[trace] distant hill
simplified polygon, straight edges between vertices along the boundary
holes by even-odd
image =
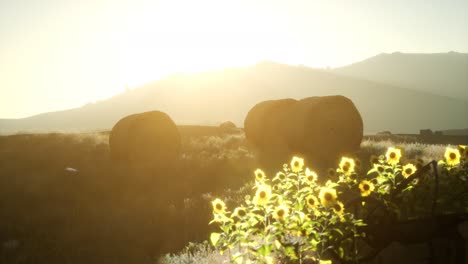
[[[103,101],[70,110],[48,113],[17,120],[0,120],[0,132],[4,133],[54,131],[76,131],[109,129],[121,118],[132,113],[153,110],[160,110],[167,113],[179,124],[213,125],[229,120],[242,127],[247,112],[258,102],[269,99],[286,98],[299,98],[328,95],[343,95],[352,99],[363,116],[365,133],[370,133],[387,130],[397,133],[418,133],[420,128],[429,128],[435,130],[458,129],[468,128],[468,105],[466,101],[398,87],[381,83],[342,76],[329,71],[313,69],[301,66],[292,66],[269,62],[265,62],[251,67],[229,69],[196,74],[184,74],[172,75],[141,87],[118,95]],[[291,127],[296,124],[283,124]]]
[[[389,84],[401,87],[464,100],[468,102],[468,53],[459,53],[455,52],[428,54],[411,54],[397,52],[389,54],[384,53],[368,59],[343,67],[332,70],[335,73],[356,78]]]

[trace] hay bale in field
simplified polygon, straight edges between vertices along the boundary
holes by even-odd
[[[291,99],[283,99],[279,100],[273,100],[261,102],[255,105],[248,113],[244,121],[244,131],[249,144],[256,150],[258,160],[262,167],[276,167],[285,162],[292,151],[289,148],[288,140],[285,136],[284,129],[284,120],[286,120],[289,107],[297,102],[297,100]]]
[[[109,148],[110,152],[111,160],[116,161],[128,161],[128,134],[131,126],[133,122],[136,118],[137,114],[133,114],[125,117],[121,119],[115,124],[110,133],[109,138]]]
[[[131,115],[126,117],[117,122],[110,134],[109,143],[111,158],[114,162],[120,162],[126,165],[147,166],[155,167],[169,163],[177,159],[180,153],[181,147],[181,140],[179,132],[175,124],[167,114],[159,111],[152,111]]]
[[[235,124],[231,121],[227,121],[222,123],[219,125],[219,128],[222,130],[220,131],[227,132],[231,132],[235,130],[237,128]]]
[[[291,99],[282,99],[278,100],[271,100],[262,102],[255,105],[248,113],[244,122],[244,128],[246,137],[251,145],[259,149],[282,149],[288,146],[284,131],[285,120],[287,120],[287,114],[291,106],[297,102],[297,100]]]
[[[311,97],[300,100],[286,99],[262,102],[252,108],[245,119],[245,131],[247,140],[262,153],[278,156],[278,152],[283,153],[283,157],[289,157],[293,155],[303,155],[313,166],[317,165],[322,167],[335,166],[340,156],[358,150],[363,136],[363,124],[361,116],[351,100],[342,96],[325,96],[321,97]]]

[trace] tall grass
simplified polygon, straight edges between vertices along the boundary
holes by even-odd
[[[228,186],[240,187],[253,167],[252,158],[242,146],[245,138],[235,135],[211,135],[207,137],[193,136],[189,133],[183,134],[183,158],[171,170],[146,172],[130,170],[112,163],[109,158],[108,133],[87,134],[45,134],[0,136],[0,220],[0,263],[14,263],[23,261],[36,263],[153,263],[161,253],[176,251],[184,247],[187,241],[203,241],[210,229],[206,224],[211,215],[207,193],[220,194]]]

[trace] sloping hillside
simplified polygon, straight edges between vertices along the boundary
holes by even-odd
[[[262,100],[291,97],[296,98],[329,95],[343,95],[352,99],[363,116],[365,129],[367,133],[385,130],[402,133],[413,133],[422,128],[430,128],[434,130],[468,128],[468,120],[464,117],[468,111],[468,103],[464,101],[373,82],[341,76],[331,72],[303,67],[290,66],[276,63],[266,62],[250,67],[223,70],[197,74],[173,75],[103,101],[71,110],[49,113],[18,120],[0,120],[0,133],[14,133],[20,131],[79,131],[111,128],[119,119],[128,114],[156,109],[166,112],[179,124],[216,124],[222,121],[230,120],[241,126],[249,109]]]
[[[464,100],[468,102],[468,54],[454,52],[430,54],[408,54],[397,52],[390,54],[384,53],[368,59],[340,68],[334,69],[333,72],[339,74],[356,78],[389,84],[411,89],[435,94]]]

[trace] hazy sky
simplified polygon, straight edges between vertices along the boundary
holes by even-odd
[[[262,60],[271,60],[291,64],[301,64],[314,67],[337,67],[361,60],[383,52],[429,53],[455,51],[468,53],[468,1],[415,1],[407,0],[379,1],[375,0],[361,1],[271,1],[256,0],[240,1],[200,0],[176,1],[114,0],[0,0],[0,118],[18,118],[45,112],[76,107],[105,98],[123,91],[125,86],[134,87],[173,72],[191,72],[223,67],[249,65]]]

